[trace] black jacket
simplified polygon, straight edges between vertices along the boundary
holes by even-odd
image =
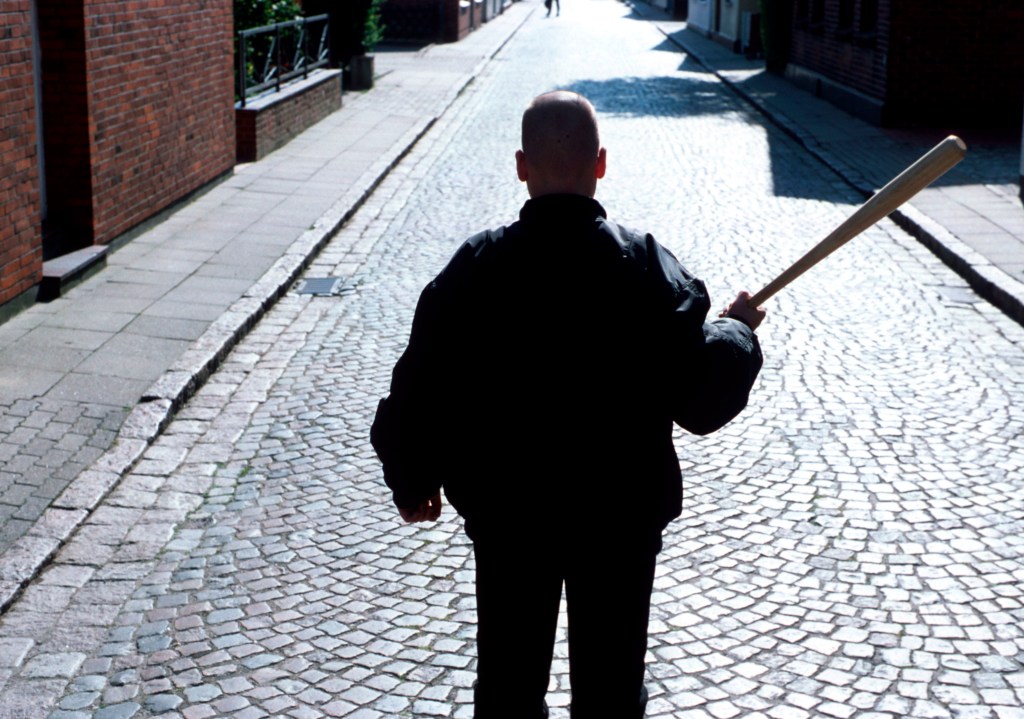
[[[626,529],[661,529],[681,512],[681,475],[672,440],[672,421],[693,433],[706,434],[720,428],[742,410],[763,359],[755,335],[742,321],[726,319],[704,322],[710,306],[705,287],[652,238],[610,223],[598,202],[578,195],[550,195],[527,201],[517,223],[470,237],[420,297],[408,346],[394,369],[390,396],[381,402],[370,434],[397,506],[412,507],[442,486],[473,538],[535,522],[573,527],[607,517]]]

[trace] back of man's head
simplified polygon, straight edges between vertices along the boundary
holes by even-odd
[[[520,177],[527,180],[533,195],[551,192],[573,192],[592,195],[596,179],[603,175],[603,156],[594,108],[586,98],[574,92],[560,90],[543,94],[534,99],[522,117],[522,151],[530,179],[525,178],[521,169]]]

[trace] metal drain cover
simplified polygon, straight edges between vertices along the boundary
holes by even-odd
[[[306,278],[296,291],[299,294],[307,294],[327,296],[341,294],[343,279],[328,277],[326,278]]]

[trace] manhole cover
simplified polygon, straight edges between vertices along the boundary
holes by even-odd
[[[303,294],[322,295],[327,296],[340,294],[342,290],[343,278],[334,278],[329,277],[325,278],[306,278],[296,291],[299,294]]]

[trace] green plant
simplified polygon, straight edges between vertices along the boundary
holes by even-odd
[[[366,53],[372,53],[378,43],[382,41],[384,37],[385,26],[382,21],[381,12],[381,6],[385,0],[371,0],[367,10],[366,16],[363,28],[362,44]]]
[[[294,20],[301,17],[303,11],[296,0],[234,0],[233,5],[235,29],[236,33],[241,31]],[[246,63],[244,68],[235,67],[236,81],[235,101],[241,100],[242,88],[258,84],[264,79],[263,72],[268,63],[274,62],[271,58],[273,35],[263,35],[245,41],[245,49]],[[282,47],[294,47],[298,41],[299,31],[293,27],[282,29],[279,34]],[[243,50],[240,44],[235,51],[242,54]],[[239,77],[239,72],[244,72],[245,77]]]
[[[234,12],[235,32],[242,30],[293,20],[302,15],[301,8],[296,0],[234,0]]]

